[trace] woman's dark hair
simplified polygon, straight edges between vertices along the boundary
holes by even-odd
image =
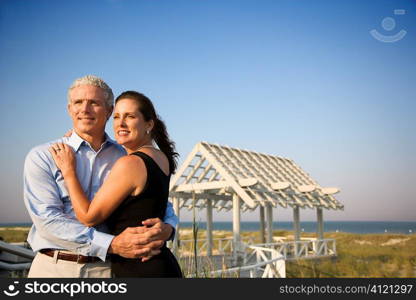
[[[138,92],[134,91],[126,91],[121,94],[116,98],[115,103],[122,99],[131,99],[136,101],[139,105],[139,110],[142,114],[146,122],[153,120],[154,124],[153,128],[150,134],[155,141],[160,150],[167,156],[169,162],[169,166],[170,174],[174,174],[177,167],[177,158],[179,155],[176,151],[174,142],[170,140],[166,127],[165,123],[161,119],[155,110],[152,102],[149,98],[142,94]]]

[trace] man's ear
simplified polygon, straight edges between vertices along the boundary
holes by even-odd
[[[112,114],[114,108],[113,104],[108,110],[107,121],[108,121]]]

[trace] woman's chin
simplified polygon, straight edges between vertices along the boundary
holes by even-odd
[[[122,139],[118,140],[116,138],[117,143],[125,148],[125,149],[128,153],[130,151],[132,147],[131,143],[129,143],[129,142]]]
[[[124,146],[128,143],[127,142],[125,139],[121,138],[116,138],[116,142],[121,145]]]

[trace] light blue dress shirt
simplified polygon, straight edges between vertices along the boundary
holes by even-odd
[[[108,249],[114,236],[108,234],[105,224],[94,227],[86,227],[77,220],[66,188],[64,184],[64,179],[60,171],[57,167],[48,149],[54,143],[61,142],[70,145],[76,154],[77,174],[82,187],[88,198],[92,200],[95,194],[103,183],[117,159],[125,155],[125,150],[105,134],[105,141],[97,152],[85,141],[74,132],[69,136],[33,148],[26,157],[24,168],[24,201],[33,223],[28,236],[28,242],[34,251],[48,248],[69,250],[82,255],[96,256],[105,261]],[[172,204],[168,201],[164,222],[176,227],[178,219],[174,212]]]

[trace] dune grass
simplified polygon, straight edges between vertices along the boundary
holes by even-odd
[[[332,238],[336,239],[337,247],[337,258],[314,260],[300,260],[287,263],[287,277],[390,277],[416,277],[416,235],[392,234],[361,234],[339,233],[327,233],[325,238]]]
[[[22,242],[26,241],[30,228],[28,227],[0,227],[0,240],[10,243],[18,242]]]

